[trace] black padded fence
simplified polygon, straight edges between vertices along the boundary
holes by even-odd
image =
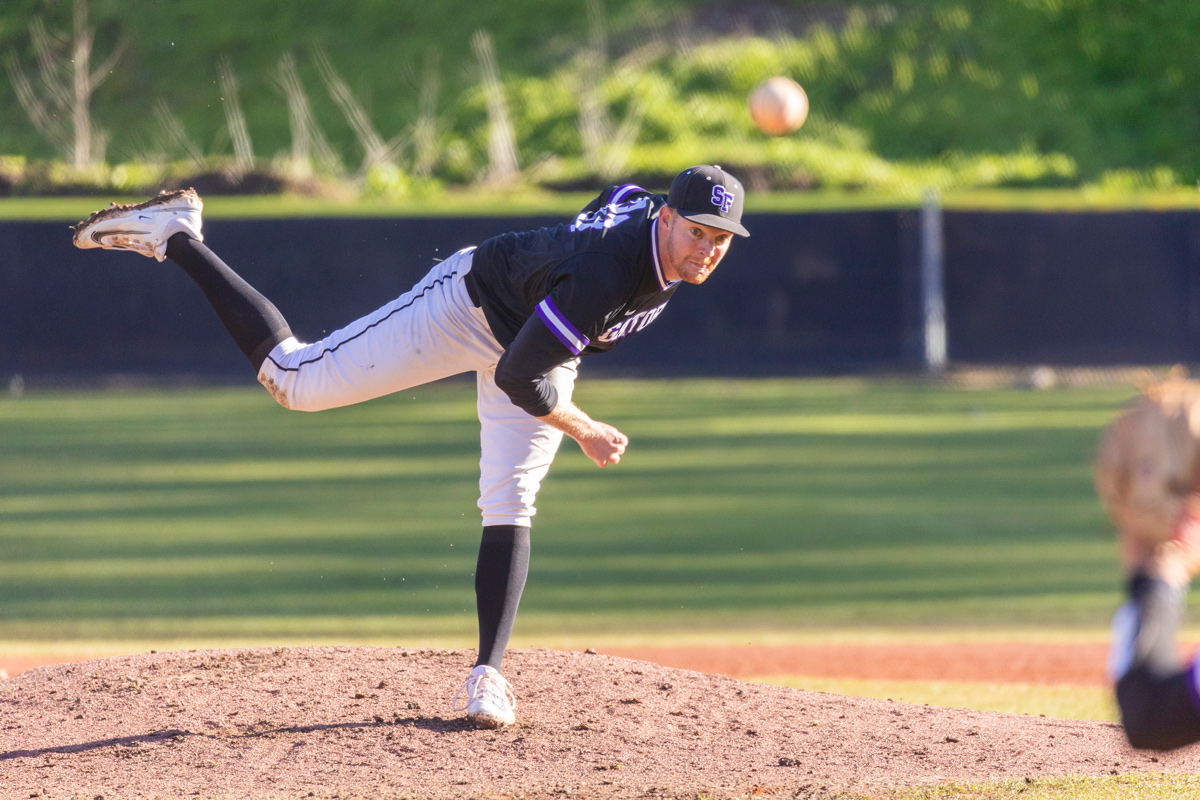
[[[585,371],[643,375],[786,375],[921,367],[922,333],[918,211],[876,211],[747,215],[752,238],[737,240],[718,272],[702,287],[683,286],[655,324],[624,341],[610,354],[589,359]],[[958,211],[943,216],[945,293],[949,359],[953,362],[1069,365],[1195,361],[1200,355],[1200,212],[1004,213]],[[66,223],[0,222],[0,374],[88,376],[116,373],[178,374],[252,380],[251,372],[196,288],[177,266],[126,253],[74,250]],[[558,217],[453,218],[208,220],[205,231],[208,244],[281,309],[298,335],[311,341],[367,313],[410,288],[440,258],[501,231],[557,223]]]
[[[1140,212],[1096,213],[1008,213],[956,212],[945,214],[945,245],[947,324],[950,360],[984,363],[1088,365],[1193,362],[1200,358],[1200,211]]]
[[[885,211],[853,214],[767,215],[747,219],[755,235],[737,242],[720,268],[703,287],[682,286],[664,314],[651,327],[622,342],[613,353],[590,359],[587,368],[635,374],[772,373],[895,360],[901,355],[897,214]],[[225,334],[200,292],[177,267],[130,253],[75,250],[65,223],[0,223],[0,374],[180,373],[221,376],[249,373],[243,358]],[[410,288],[439,259],[498,232],[556,224],[557,217],[450,219],[306,219],[206,222],[206,243],[280,308],[299,337],[312,341],[369,312]]]

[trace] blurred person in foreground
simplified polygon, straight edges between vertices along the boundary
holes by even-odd
[[[1121,563],[1127,583],[1128,600],[1114,614],[1108,670],[1115,687],[1123,725],[1130,744],[1137,748],[1166,751],[1200,741],[1200,658],[1181,662],[1176,639],[1183,617],[1189,584],[1200,568],[1200,383],[1188,380],[1177,369],[1165,380],[1147,387],[1104,432],[1097,451],[1094,473],[1096,489],[1117,530]]]

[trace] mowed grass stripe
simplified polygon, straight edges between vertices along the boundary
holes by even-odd
[[[1018,391],[966,391],[918,381],[851,379],[581,381],[576,393],[581,406],[631,435],[632,447],[618,468],[598,470],[568,440],[542,491],[534,531],[534,557],[517,632],[548,636],[585,632],[666,635],[682,630],[802,633],[832,627],[1104,626],[1121,593],[1110,532],[1091,488],[1089,461],[1100,429],[1134,391],[1128,387]],[[180,635],[279,635],[309,615],[341,620],[344,632],[385,629],[392,618],[396,638],[413,632],[416,619],[470,629],[477,512],[478,429],[472,383],[451,381],[320,414],[287,413],[258,388],[40,394],[0,403],[0,634],[53,638],[89,629],[89,638],[126,637],[136,621],[161,620]]]

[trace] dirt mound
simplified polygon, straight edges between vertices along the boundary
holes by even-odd
[[[0,684],[0,796],[13,797],[396,797],[464,798],[491,795],[623,797],[732,796],[783,789],[809,797],[942,781],[1146,771],[1200,771],[1200,747],[1162,756],[1129,750],[1115,725],[947,709],[784,689],[610,656],[540,650],[509,652],[504,669],[518,692],[518,725],[501,732],[471,730],[448,704],[473,662],[469,651],[362,648],[270,648],[149,654],[35,668]]]

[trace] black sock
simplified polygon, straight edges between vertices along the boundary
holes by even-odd
[[[511,634],[521,595],[527,578],[530,553],[530,528],[522,526],[489,526],[484,528],[478,557],[475,581],[479,627],[479,654],[476,665],[488,665],[500,671],[504,652]]]
[[[176,233],[168,239],[166,256],[177,264],[194,280],[204,293],[226,329],[257,372],[274,346],[292,335],[289,326],[276,307],[234,272],[206,246],[183,233]]]

